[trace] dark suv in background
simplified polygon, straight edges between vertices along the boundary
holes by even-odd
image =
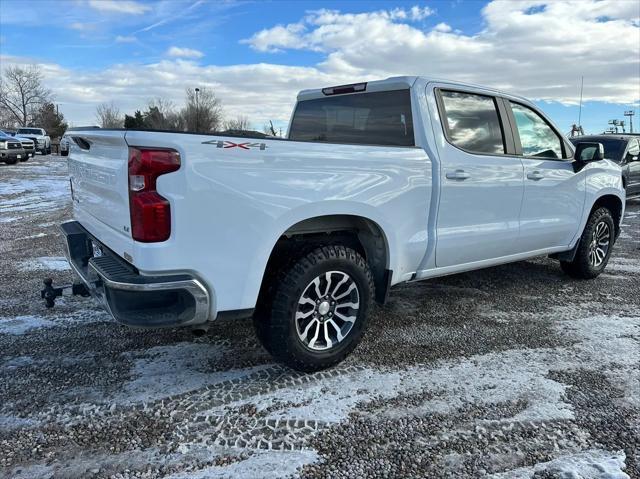
[[[604,157],[615,162],[621,166],[623,174],[623,184],[626,190],[627,197],[637,196],[640,195],[640,136],[636,135],[614,134],[604,134],[602,135],[589,135],[570,138],[570,140],[574,145],[579,142],[596,142],[601,143],[604,147]]]

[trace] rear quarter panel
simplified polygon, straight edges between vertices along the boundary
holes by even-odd
[[[394,271],[394,283],[412,274],[424,256],[427,239],[427,223],[431,190],[431,162],[424,150],[419,148],[326,144],[271,140],[253,140],[167,133],[127,132],[126,139],[130,146],[160,146],[178,149],[182,158],[182,167],[178,172],[160,177],[157,191],[172,202],[172,236],[167,242],[155,244],[134,243],[134,264],[143,271],[188,270],[205,280],[215,297],[218,311],[254,307],[268,258],[279,237],[293,225],[308,218],[337,214],[360,215],[373,221],[381,227],[388,243],[390,268]],[[247,149],[230,145],[246,142],[265,145],[263,150],[258,145]],[[226,140],[220,148],[216,142]]]

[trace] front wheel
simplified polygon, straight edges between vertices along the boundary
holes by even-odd
[[[615,227],[613,218],[609,209],[602,207],[592,213],[586,225],[582,235],[579,241],[578,247],[573,261],[561,261],[561,269],[570,276],[575,278],[586,279],[591,279],[596,277],[604,271],[609,259],[615,239]]]
[[[357,346],[365,330],[374,289],[371,271],[363,257],[353,250],[342,246],[324,246],[302,257],[283,273],[276,286],[269,313],[260,319],[265,322],[258,329],[258,335],[267,350],[279,360],[295,369],[303,371],[315,371],[327,368],[340,362]]]

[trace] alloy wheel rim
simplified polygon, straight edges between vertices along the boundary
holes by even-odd
[[[317,351],[327,350],[340,344],[352,330],[357,319],[360,306],[360,296],[357,284],[347,273],[340,271],[330,271],[317,276],[307,285],[298,301],[295,317],[296,330],[299,340],[308,348]]]
[[[604,261],[608,253],[610,242],[610,230],[609,225],[605,222],[601,221],[596,226],[592,234],[589,250],[589,263],[594,267],[599,267]]]

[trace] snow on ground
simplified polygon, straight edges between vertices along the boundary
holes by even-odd
[[[39,304],[40,273],[45,271],[61,283],[72,279],[53,227],[67,216],[70,202],[65,160],[39,157],[31,163],[0,169],[0,245],[7,253],[0,256],[0,291],[10,291],[0,298],[0,477],[36,478],[141,477],[177,479],[243,477],[369,477],[386,473],[388,477],[438,477],[513,479],[548,477],[575,479],[640,479],[637,459],[630,451],[640,429],[640,309],[637,296],[640,267],[637,246],[640,207],[628,202],[624,229],[607,269],[596,281],[582,282],[565,278],[554,261],[541,259],[394,289],[389,306],[374,315],[364,342],[347,361],[327,371],[305,375],[276,364],[256,343],[249,323],[216,321],[207,336],[195,339],[185,330],[139,331],[117,325],[90,300],[62,297],[53,311]]]
[[[319,458],[314,451],[279,451],[277,452],[258,452],[252,455],[248,459],[225,466],[214,466],[202,469],[196,472],[180,473],[169,475],[166,479],[216,479],[239,478],[281,478],[290,477],[295,474],[297,469],[303,465],[315,462]]]
[[[640,258],[625,258],[618,257],[610,259],[606,270],[611,271],[640,274]]]
[[[126,355],[135,361],[131,371],[132,380],[125,384],[121,393],[114,397],[113,401],[120,404],[145,403],[181,394],[201,388],[205,386],[245,377],[265,367],[215,372],[209,371],[210,365],[220,360],[223,355],[230,353],[222,346],[214,346],[207,344],[183,342],[166,346],[157,346],[144,351],[136,351]]]
[[[526,467],[503,473],[490,475],[490,479],[534,479],[538,477],[550,477],[562,479],[631,479],[624,471],[626,455],[622,451],[614,453],[602,450],[590,450],[573,454],[563,455],[551,461],[538,464],[532,467]]]
[[[41,317],[26,315],[28,316],[6,317],[0,317],[0,334],[22,335],[34,329],[55,327],[56,323],[50,320]]]
[[[19,267],[21,271],[38,271],[43,270],[66,271],[71,269],[65,257],[56,256],[58,257],[41,257],[24,261],[20,265]]]

